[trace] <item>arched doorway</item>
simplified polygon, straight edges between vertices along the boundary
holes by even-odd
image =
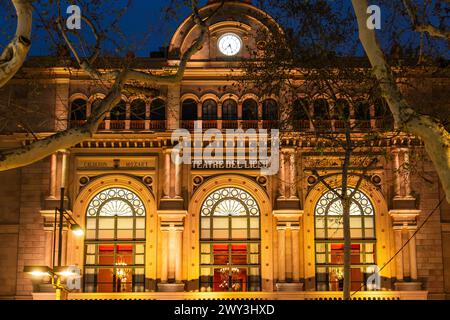
[[[335,200],[328,201],[323,197],[332,197],[327,193],[331,191],[320,182],[308,193],[305,202],[302,233],[304,240],[304,261],[309,262],[304,264],[305,282],[305,289],[309,291],[314,290],[328,290],[332,289],[327,282],[330,277],[326,270],[317,268],[341,268],[341,265],[332,263],[331,256],[326,257],[327,253],[331,255],[333,249],[338,256],[339,247],[343,242],[337,238],[342,229],[331,226],[326,234],[322,222],[316,220],[322,209],[328,208],[328,214],[326,218],[334,219],[332,212],[336,212]],[[351,217],[356,219],[360,219],[361,227],[365,227],[363,232],[360,227],[354,229],[352,236],[352,244],[368,243],[368,246],[373,246],[373,253],[371,248],[365,248],[367,256],[363,258],[369,263],[361,266],[361,263],[354,263],[361,267],[365,267],[367,271],[371,271],[371,265],[383,266],[394,253],[392,228],[386,200],[382,190],[367,180],[363,180],[358,189],[365,200],[369,201],[373,210],[373,217],[367,215],[368,220],[373,220],[373,230],[369,221],[365,226],[361,219],[367,217],[363,215]],[[395,271],[395,264],[388,264],[381,272],[382,288],[390,288],[390,280]],[[353,189],[358,184],[359,176],[349,176],[349,188]],[[342,187],[341,180],[330,183],[331,187],[338,189]],[[375,263],[370,263],[371,256],[375,258]],[[325,248],[323,243],[329,244],[329,248]],[[321,282],[325,282],[325,285],[317,286]],[[355,221],[356,226],[360,223]],[[335,245],[332,250],[331,244]],[[326,217],[322,216],[322,221]],[[330,261],[328,265],[326,259]],[[325,278],[321,277],[325,273]]]
[[[246,291],[261,291],[260,262],[261,243],[260,230],[260,209],[254,197],[244,190],[236,187],[226,187],[215,191],[208,196],[202,205],[200,223],[201,228],[200,239],[200,285],[201,291],[231,291],[235,292]]]
[[[146,211],[142,200],[132,191],[126,188],[112,187],[98,193],[90,202],[86,212],[86,226],[84,278],[84,292],[144,292],[145,280],[145,249]]]
[[[187,290],[192,291],[202,290],[200,284],[204,284],[203,291],[213,291],[214,273],[214,244],[226,244],[225,250],[229,255],[221,259],[227,259],[240,249],[242,253],[246,250],[246,254],[255,254],[251,259],[256,259],[259,253],[259,262],[252,262],[249,256],[245,263],[237,265],[237,268],[245,268],[247,272],[253,272],[250,286],[248,277],[245,290],[273,291],[273,262],[273,219],[271,202],[264,188],[250,178],[235,174],[213,176],[200,185],[191,197],[187,216],[185,222],[185,230],[190,230],[184,234],[185,247],[188,251],[186,269],[188,285]],[[217,228],[218,224],[208,226],[207,223],[215,219],[216,215],[204,216],[204,209],[211,209],[215,202],[216,213],[223,212],[223,205],[236,209],[233,204],[244,209],[238,212],[250,212],[246,215],[235,217],[243,220],[234,222],[234,217],[223,216],[216,216],[222,220],[218,222],[226,224],[227,228]],[[237,194],[246,196],[255,201],[256,207],[252,203],[244,205],[238,201],[224,201],[219,194],[226,189],[228,192],[236,189]],[[239,227],[239,223],[244,223],[243,218],[248,219],[245,228],[228,228],[231,224]],[[259,218],[251,215],[252,209],[257,209],[259,213]],[[220,237],[222,232],[223,239],[216,240],[212,238],[215,232]],[[210,197],[220,197],[211,203],[206,203]],[[229,247],[234,244],[246,245],[242,247]],[[209,260],[201,261],[202,255]],[[255,274],[259,266],[259,275]],[[256,226],[259,219],[259,230]],[[217,256],[219,256],[219,250],[216,250]],[[259,231],[259,238],[255,237]],[[204,223],[200,222],[204,218]],[[260,283],[258,288],[258,279]]]
[[[131,285],[126,284],[122,286],[123,291],[135,291],[154,290],[157,277],[156,263],[157,259],[157,226],[156,203],[152,193],[143,183],[136,179],[125,175],[118,174],[114,175],[106,175],[93,180],[80,191],[74,203],[73,212],[79,224],[86,228],[85,238],[77,238],[68,233],[68,264],[80,266],[84,277],[83,283],[91,283],[83,288],[87,291],[114,291],[118,291],[118,281],[111,281],[108,288],[99,287],[99,277],[96,269],[102,268],[119,269],[119,274],[127,269],[129,264],[136,272],[129,274],[126,283],[131,279]],[[104,258],[108,248],[110,253],[109,258]],[[104,259],[110,259],[113,263],[107,263]],[[123,265],[124,261],[128,266]],[[101,254],[103,250],[105,254]]]
[[[336,194],[341,194],[342,190],[338,188],[324,193],[317,202],[315,208],[315,241],[316,263],[316,283],[318,291],[343,291],[344,248],[343,211],[341,201]],[[370,199],[361,191],[350,188],[347,190],[348,194],[354,193],[350,209],[350,223],[352,243],[351,246],[351,290],[359,290],[365,286],[367,278],[373,271],[373,266],[376,262],[375,209]]]

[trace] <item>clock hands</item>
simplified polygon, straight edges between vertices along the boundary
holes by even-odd
[[[228,56],[232,56],[238,53],[240,50],[241,45],[240,40],[237,35],[231,34],[226,34],[220,38],[219,41],[219,48],[222,53]]]

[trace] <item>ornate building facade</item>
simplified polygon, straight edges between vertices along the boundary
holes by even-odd
[[[181,85],[159,87],[159,95],[153,98],[124,94],[122,101],[114,108],[92,138],[30,166],[1,173],[0,196],[0,299],[51,299],[55,294],[45,277],[36,279],[23,272],[24,266],[35,265],[53,266],[59,258],[64,266],[75,266],[81,270],[81,287],[66,294],[67,299],[181,299],[224,298],[303,299],[338,298],[342,289],[343,251],[342,209],[336,195],[340,188],[331,191],[310,174],[312,168],[321,172],[336,172],[340,169],[339,158],[333,152],[317,153],[312,138],[293,132],[283,135],[279,145],[280,165],[276,175],[264,175],[259,165],[233,165],[228,166],[176,163],[171,158],[175,144],[171,133],[180,127],[193,132],[197,120],[203,129],[271,129],[277,126],[279,98],[272,96],[261,96],[251,90],[237,90],[228,76],[236,71],[240,57],[250,57],[250,50],[258,46],[257,29],[280,29],[275,21],[248,1],[230,1],[210,23],[207,43],[190,61]],[[423,148],[416,138],[401,134],[378,147],[390,156],[381,158],[355,192],[351,210],[352,258],[352,288],[357,298],[404,299],[448,298],[450,293],[450,205],[443,203],[416,235],[416,230],[436,207],[443,195],[437,176],[429,160],[421,160],[420,175],[403,169],[412,151]],[[84,123],[97,101],[105,96],[106,90],[78,69],[56,62],[34,58],[0,94],[3,100],[10,96],[22,105],[37,104],[41,113],[32,122],[42,124],[38,136],[42,137]],[[176,29],[166,56],[136,60],[142,68],[156,73],[175,64],[199,33],[189,18]],[[59,235],[55,226],[55,209],[60,207],[62,189],[68,215],[85,230],[82,238],[72,235],[66,222],[62,234],[61,258],[56,254]],[[360,119],[352,109],[351,114],[367,132],[384,126],[388,120],[375,106],[369,106],[370,114]],[[28,144],[34,138],[11,128],[11,133],[0,136],[0,145],[5,148]],[[44,87],[43,91],[31,90],[31,79]],[[300,120],[306,133],[311,129],[309,121]],[[339,129],[338,120],[329,120],[328,126]],[[202,11],[212,10],[217,4],[211,1]],[[350,177],[350,187],[355,188],[358,177]],[[379,271],[379,281],[370,279]],[[427,175],[428,184],[423,182],[421,175]]]

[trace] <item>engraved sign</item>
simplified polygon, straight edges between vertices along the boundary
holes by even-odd
[[[93,170],[95,171],[102,170],[154,170],[156,166],[156,158],[151,156],[147,157],[116,156],[110,157],[81,157],[77,158],[77,171],[86,171]]]

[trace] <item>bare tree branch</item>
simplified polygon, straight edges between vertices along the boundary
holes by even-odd
[[[379,82],[382,93],[385,98],[397,124],[404,130],[421,138],[424,142],[426,150],[435,167],[445,191],[447,199],[450,203],[450,134],[440,122],[439,120],[426,115],[422,115],[411,108],[401,93],[396,83],[390,67],[379,44],[375,31],[368,28],[366,22],[368,18],[366,12],[368,5],[368,0],[352,0],[353,7],[358,21],[359,33],[360,40],[363,46],[373,68],[373,73]]]
[[[199,36],[187,50],[182,55],[179,64],[175,73],[156,75],[135,70],[130,69],[126,66],[122,71],[116,70],[103,73],[93,67],[92,63],[95,59],[98,53],[94,52],[90,58],[84,59],[77,53],[68,36],[61,22],[61,16],[59,16],[58,24],[64,39],[74,55],[81,68],[94,80],[113,81],[113,85],[106,96],[94,110],[90,117],[87,120],[86,124],[78,128],[72,128],[32,143],[23,147],[11,150],[6,150],[0,153],[0,171],[3,171],[28,165],[44,158],[61,149],[66,149],[91,137],[97,130],[100,124],[111,110],[121,100],[121,93],[125,90],[131,90],[153,94],[156,89],[148,88],[149,86],[177,84],[181,82],[188,62],[191,58],[202,46],[205,40],[208,29],[205,21],[211,18],[212,14],[206,18],[202,18],[199,13],[197,0],[192,0],[191,3],[193,13],[192,18],[200,31]],[[100,47],[99,43],[101,39],[96,33],[96,31],[92,23],[87,23],[96,37],[96,52]],[[224,0],[213,13],[214,15],[223,6]],[[58,0],[58,6],[60,6],[60,1]],[[140,85],[135,85],[136,81]],[[131,80],[133,84],[129,83]]]
[[[33,10],[29,0],[10,0],[14,6],[17,16],[17,24],[15,36],[3,51],[0,57],[0,88],[4,86],[18,71],[22,66],[28,54],[31,44],[32,16]]]
[[[443,30],[434,26],[429,23],[421,23],[417,15],[416,10],[414,6],[410,0],[403,0],[403,3],[409,16],[411,20],[412,26],[414,31],[428,33],[431,37],[442,38],[450,40],[450,31]]]

